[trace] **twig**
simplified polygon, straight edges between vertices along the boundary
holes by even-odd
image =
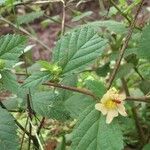
[[[128,22],[130,26],[131,24],[131,19],[123,12],[121,10],[116,4],[113,0],[110,0],[110,2],[118,11]],[[141,31],[141,28],[140,28],[136,26],[135,27],[135,28]]]
[[[61,35],[64,35],[65,27],[65,20],[66,14],[65,10],[66,12],[65,8],[66,10],[65,2],[66,1],[62,0],[62,6],[63,4],[62,11],[62,17],[61,30]]]
[[[129,41],[131,38],[134,28],[137,18],[139,13],[142,8],[144,1],[145,0],[141,0],[143,1],[141,2],[137,11],[134,18],[133,22],[131,24],[128,32],[123,45],[120,50],[119,56],[117,62],[116,60],[116,64],[113,71],[112,70],[112,75],[111,73],[110,78],[108,84],[108,90],[110,88],[116,75],[118,70],[120,66],[121,61],[124,55],[124,53],[128,45]]]
[[[138,74],[142,81],[143,79],[144,81],[144,78],[139,71],[137,67],[134,67],[134,71]]]
[[[59,83],[47,82],[48,83],[44,83],[41,85],[45,85],[59,88],[64,89],[71,91],[80,93],[90,96],[94,99],[97,100],[96,94],[95,96],[91,91],[90,91],[86,89],[74,87],[69,86],[60,84]],[[18,80],[18,83],[24,83],[24,81],[20,80]]]
[[[131,23],[131,21],[129,17],[124,13],[123,13],[113,0],[110,0],[111,3],[118,11],[129,23],[130,25]]]
[[[138,97],[127,96],[125,100],[133,101],[142,102],[150,103],[150,96],[146,96]]]
[[[45,117],[43,117],[37,130],[37,135],[39,135],[45,121]]]
[[[24,131],[21,139],[20,150],[22,150],[24,141],[25,136],[25,132]],[[26,129],[28,124],[29,118],[28,116],[26,122],[25,127],[25,131]]]
[[[46,44],[41,41],[36,37],[31,34],[26,30],[25,29],[14,24],[8,20],[4,18],[1,16],[0,15],[0,20],[2,20],[2,21],[7,23],[18,30],[22,32],[28,36],[29,36],[29,38],[35,41],[41,45],[46,49],[50,51],[51,53],[51,50]]]
[[[81,93],[89,96],[96,100],[98,100],[98,97],[90,91],[86,89],[74,87],[64,85],[56,83],[48,82],[47,83],[43,83],[42,85],[51,86],[59,88],[64,89],[75,92]],[[150,96],[137,97],[127,96],[125,100],[130,101],[134,101],[143,102],[150,103]],[[17,81],[20,83],[24,83],[25,82],[21,80]]]

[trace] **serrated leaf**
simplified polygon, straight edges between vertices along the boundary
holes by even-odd
[[[88,106],[94,103],[94,101],[91,97],[83,95],[84,94],[79,94],[77,93],[67,99],[65,102],[65,106],[67,111],[70,112],[70,116],[73,118],[77,118]]]
[[[119,69],[119,71],[118,71],[115,79],[121,78],[124,77],[130,73],[133,68],[133,64],[129,63],[125,63],[127,64],[123,64]]]
[[[60,83],[60,84],[70,86],[76,87],[77,85],[77,75],[74,75],[70,76],[65,76]],[[60,96],[62,101],[65,101],[66,100],[72,95],[73,91],[71,91],[63,89],[58,89],[59,93],[59,97]]]
[[[19,25],[23,24],[27,24],[42,16],[43,16],[44,12],[42,11],[36,11],[38,12],[34,12],[28,13],[24,15],[18,16],[16,21]]]
[[[87,88],[93,92],[97,97],[101,98],[104,94],[106,91],[106,87],[105,89],[104,83],[100,82],[101,81],[91,80],[87,80],[86,83]]]
[[[95,70],[96,74],[100,76],[105,77],[110,70],[111,70],[110,67],[110,62],[107,63],[103,65],[104,66],[99,67]]]
[[[102,38],[95,32],[93,28],[89,27],[83,27],[85,28],[81,28],[74,30],[71,32],[62,37],[57,43],[53,53],[53,62],[56,63],[58,62],[58,66],[59,64],[63,69],[63,74],[74,73],[76,73],[83,70],[91,63],[102,54],[103,51],[107,44],[107,40],[106,40]]]
[[[142,32],[141,40],[140,41],[138,51],[137,50],[139,58],[144,58],[150,60],[150,50],[149,49],[150,45],[150,41],[149,43],[150,39],[150,25],[146,26]]]
[[[26,39],[24,36],[16,35],[3,35],[5,36],[1,36],[0,39],[0,57],[1,59],[10,60],[14,60],[18,59],[18,58],[22,53],[23,49],[24,51]]]
[[[44,117],[46,117],[59,120],[64,120],[68,118],[69,116],[66,110],[65,109],[65,108],[62,101],[60,100],[59,99],[58,95],[52,91],[48,92],[44,92],[34,93],[36,94],[32,95],[32,99],[33,105],[35,112],[36,112]]]
[[[87,17],[91,15],[92,15],[93,12],[91,11],[86,11],[88,12],[81,13],[81,14],[74,17],[73,16],[72,22],[74,22],[79,21],[85,17]]]
[[[35,87],[46,81],[51,79],[52,75],[48,72],[44,71],[42,72],[38,72],[34,73],[29,77],[25,80],[25,82],[22,87],[25,88]]]
[[[118,22],[113,20],[107,20],[103,21],[95,21],[87,24],[87,25],[95,27],[104,27],[111,32],[114,32],[118,34],[125,34],[127,32],[127,28],[125,26],[122,22]]]
[[[0,119],[1,117],[0,122],[0,150],[17,150],[19,145],[18,141],[17,132],[16,133],[17,128],[16,128],[14,120],[12,116],[5,110],[1,108],[0,109]]]
[[[139,85],[139,87],[141,90],[145,95],[149,93],[150,91],[150,80],[142,80]]]
[[[88,107],[87,107],[83,113],[80,116],[77,124],[76,127],[73,132],[73,138],[71,148],[73,150],[122,150],[123,148],[123,138],[122,133],[117,122],[115,120],[110,124],[109,125],[105,123],[105,117],[102,115],[101,115],[99,111],[95,110],[93,105],[92,105]]]
[[[2,77],[1,81],[3,85],[5,88],[6,89],[10,91],[11,92],[15,93],[15,94],[19,93],[20,89],[20,87],[16,79],[15,75],[13,75],[9,70],[5,70],[1,72]]]

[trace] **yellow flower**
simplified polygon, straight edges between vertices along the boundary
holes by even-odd
[[[110,88],[112,89],[108,90],[106,94],[104,94],[102,98],[100,103],[98,103],[95,105],[95,109],[102,112],[103,115],[107,115],[106,118],[106,123],[108,124],[112,122],[113,118],[118,116],[118,112],[119,113],[123,116],[127,116],[127,114],[125,110],[124,103],[124,101],[122,101],[126,98],[123,95],[119,94],[117,90],[114,88]]]

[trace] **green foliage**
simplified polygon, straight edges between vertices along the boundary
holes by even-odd
[[[150,45],[150,41],[149,43],[150,39],[150,25],[147,25],[142,32],[141,40],[140,41],[138,50],[138,54],[140,58],[144,58],[150,60],[150,50],[149,49]]]
[[[104,77],[105,77],[110,70],[110,62],[107,63],[103,65],[104,66],[99,67],[95,70],[97,75]]]
[[[34,73],[29,77],[28,77],[23,85],[24,88],[35,87],[40,84],[44,82],[52,79],[52,75],[48,72],[46,71],[42,71],[44,72],[38,72]]]
[[[1,59],[0,60],[0,70],[4,69],[5,67],[5,61]]]
[[[125,63],[127,64],[122,65],[117,73],[116,78],[117,80],[117,78],[121,78],[126,76],[131,72],[133,68],[133,64],[129,63]]]
[[[18,58],[22,53],[25,47],[26,38],[24,36],[16,35],[4,35],[6,36],[1,36],[0,39],[0,59],[11,60],[17,60]]]
[[[63,120],[68,118],[69,117],[67,111],[66,111],[62,101],[60,100],[58,95],[52,91],[48,92],[40,92],[36,93],[33,95],[32,96],[33,105],[35,112],[36,112],[41,115],[41,116],[55,119],[59,120]]]
[[[5,35],[0,37],[0,101],[4,99],[1,103],[1,106],[5,105],[6,109],[0,108],[0,150],[10,149],[11,150],[17,150],[20,146],[17,135],[22,138],[22,134],[17,133],[14,119],[10,113],[12,113],[16,119],[18,119],[22,126],[26,128],[26,132],[30,132],[29,126],[32,125],[31,137],[36,141],[31,141],[31,147],[26,143],[29,137],[26,133],[22,149],[32,149],[37,144],[36,139],[41,148],[44,146],[45,142],[49,143],[49,134],[51,139],[55,139],[60,142],[55,150],[63,150],[67,149],[76,150],[122,150],[127,147],[135,147],[135,149],[141,149],[145,150],[149,149],[149,144],[147,139],[140,137],[140,133],[143,128],[144,137],[149,137],[149,131],[150,125],[149,116],[150,104],[141,102],[141,100],[147,101],[147,97],[150,93],[150,74],[149,67],[150,53],[149,49],[150,33],[150,25],[145,26],[142,30],[134,30],[132,37],[127,45],[123,45],[127,34],[130,25],[134,17],[132,11],[139,4],[140,0],[136,0],[129,3],[124,0],[114,1],[115,5],[111,2],[112,6],[106,15],[106,10],[102,10],[104,20],[89,22],[94,19],[94,15],[93,11],[79,12],[80,8],[77,9],[69,4],[76,4],[77,8],[82,3],[94,3],[93,1],[79,0],[77,2],[73,0],[63,2],[60,0],[49,0],[50,4],[45,1],[38,1],[0,0],[0,12],[2,15],[0,19],[2,22],[1,26],[7,28],[7,24],[15,28],[15,32],[21,31],[29,36],[30,42],[34,42],[34,40],[46,48],[49,49],[41,39],[33,35],[39,35],[39,30],[31,25],[36,18],[38,22],[38,27],[42,24],[47,26],[46,30],[57,25],[62,24],[62,30],[58,34],[59,39],[56,43],[51,55],[50,61],[41,60],[36,63],[32,60],[32,54],[26,54],[27,51],[32,49],[33,45],[26,46],[27,37],[19,35]],[[125,107],[128,114],[126,118],[118,116],[114,118],[110,124],[106,124],[106,116],[102,110],[102,106],[105,106],[108,112],[107,117],[111,117],[109,113],[113,109],[119,112],[119,105],[121,102],[114,95],[108,96],[108,107],[105,102],[100,105],[101,111],[95,110],[95,104],[102,102],[101,99],[107,91],[106,87],[110,79],[117,60],[122,46],[127,46],[124,54],[114,78],[112,85],[118,89],[120,93],[125,93],[129,91],[130,95],[137,97],[138,102],[134,104],[137,112],[135,112],[130,102],[126,101]],[[60,5],[66,5],[67,15],[63,12],[62,17],[55,16],[51,17],[51,7],[53,9],[51,2],[61,2]],[[100,9],[105,9],[105,1],[99,1]],[[119,18],[119,22],[111,19],[112,16],[118,18],[118,14],[124,16]],[[28,7],[18,7],[26,2],[32,6]],[[18,62],[23,62],[23,65],[15,67]],[[38,118],[46,118],[43,123]],[[29,119],[26,126],[26,117],[31,119]],[[18,15],[21,11],[25,15]],[[26,78],[25,70],[29,76]],[[115,103],[114,109],[110,107]],[[75,27],[82,22],[82,25]],[[31,114],[31,110],[36,113]],[[44,130],[46,128],[50,129],[48,131]],[[53,40],[53,31],[51,33]],[[37,48],[41,49],[38,44]],[[67,16],[71,14],[75,16]],[[139,97],[145,95],[144,98]],[[137,127],[141,127],[140,131]],[[136,29],[138,24],[135,24]],[[29,116],[32,115],[32,120]],[[93,13],[92,17],[89,16]]]
[[[17,136],[17,129],[15,124],[14,119],[7,111],[1,108],[0,109],[0,119],[1,117],[0,126],[0,150],[6,150],[11,149],[9,150],[14,150],[18,149],[18,144],[19,146],[18,140],[19,140]]]
[[[89,87],[90,91],[92,91],[97,97],[101,98],[106,91],[106,89],[104,85],[105,84],[96,80],[87,80],[86,85],[88,89]]]
[[[94,12],[90,11],[88,11],[84,13],[77,12],[77,15],[74,17],[73,17],[72,21],[75,22],[76,21],[80,21],[80,20],[85,18],[83,17],[88,17]]]
[[[78,117],[87,107],[93,103],[93,99],[90,97],[86,96],[82,94],[74,94],[74,95],[68,98],[65,102],[65,106],[68,111],[69,113],[70,111],[70,116],[73,118],[78,118]]]
[[[15,94],[19,93],[17,94],[22,94],[18,92],[20,92],[20,86],[16,79],[17,78],[13,75],[15,74],[13,74],[9,71],[7,70],[5,70],[1,72],[2,77],[1,81],[0,79],[2,85],[8,90],[11,92],[15,93]]]
[[[85,27],[83,28],[79,28],[72,32],[67,34],[58,41],[54,50],[53,55],[53,62],[56,63],[63,68],[63,69],[62,73],[65,74],[72,73],[76,73],[80,71],[82,71],[91,63],[102,54],[103,51],[107,44],[107,40],[103,39],[95,32],[93,28],[89,27]]]
[[[105,27],[108,31],[117,33],[118,34],[125,34],[127,31],[127,29],[123,23],[112,20],[106,20],[104,21],[97,21],[89,23],[88,24],[88,25],[96,27]]]
[[[28,13],[24,15],[18,16],[16,21],[19,25],[23,24],[27,24],[34,21],[36,19],[41,17],[42,15],[43,17],[44,12],[42,11],[36,11],[38,12],[34,12]]]
[[[142,150],[149,150],[150,148],[150,144],[146,144]]]
[[[93,104],[91,105],[85,109],[84,109],[83,113],[79,116],[78,122],[73,132],[72,146],[72,150],[93,150],[91,149],[97,150],[101,150],[105,149],[106,150],[110,150],[114,149],[115,150],[119,150],[123,149],[123,139],[121,131],[115,119],[112,124],[108,125],[105,122],[105,118],[96,110],[94,108]]]

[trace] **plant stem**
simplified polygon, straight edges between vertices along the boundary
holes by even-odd
[[[134,71],[138,74],[142,81],[143,79],[144,81],[144,78],[139,71],[137,67],[134,67]]]
[[[35,136],[31,135],[30,134],[16,119],[14,121],[19,128],[28,136],[31,136],[31,138],[35,146],[38,147],[37,144],[38,146],[38,142]],[[0,104],[2,108],[8,111],[8,110],[4,104],[0,101]]]
[[[45,121],[45,117],[43,117],[37,130],[37,135],[39,135]]]
[[[74,87],[63,85],[58,83],[48,82],[46,83],[41,84],[43,85],[50,86],[59,88],[64,89],[75,92],[81,93],[89,96],[96,100],[100,99],[94,94],[90,91],[86,89]],[[150,96],[137,97],[127,96],[125,100],[130,101],[134,101],[143,102],[150,103]],[[21,80],[17,81],[20,83],[24,83],[25,82]]]
[[[135,122],[139,136],[139,138],[142,144],[146,143],[145,142],[145,138],[144,134],[143,129],[139,121],[139,119],[138,115],[137,110],[133,101],[132,102],[131,107],[132,105],[132,111]],[[130,95],[130,93],[126,82],[124,78],[121,79],[123,87],[125,91],[127,97],[131,96]]]
[[[120,66],[121,61],[124,55],[126,49],[128,45],[129,41],[131,38],[135,25],[138,15],[140,12],[142,8],[144,0],[142,0],[136,13],[133,21],[131,24],[128,32],[123,45],[120,50],[119,56],[117,62],[116,60],[116,64],[113,71],[112,70],[112,75],[111,73],[110,78],[108,84],[108,88],[109,90],[111,86],[113,82],[113,80],[114,80],[118,70]]]
[[[51,49],[44,43],[36,37],[34,36],[26,30],[25,29],[14,24],[8,20],[4,18],[1,16],[0,15],[0,20],[2,20],[2,21],[7,23],[18,30],[22,32],[28,36],[29,36],[29,38],[35,41],[41,45],[46,49],[50,51],[51,53]]]
[[[62,6],[63,4],[62,11],[62,17],[61,30],[61,35],[64,35],[65,29],[65,23],[66,13],[66,9],[65,11],[66,7],[65,2],[66,1],[62,0]]]
[[[113,0],[110,0],[111,3],[118,11],[129,23],[130,25],[131,23],[131,21],[129,17],[124,13],[123,13]]]

